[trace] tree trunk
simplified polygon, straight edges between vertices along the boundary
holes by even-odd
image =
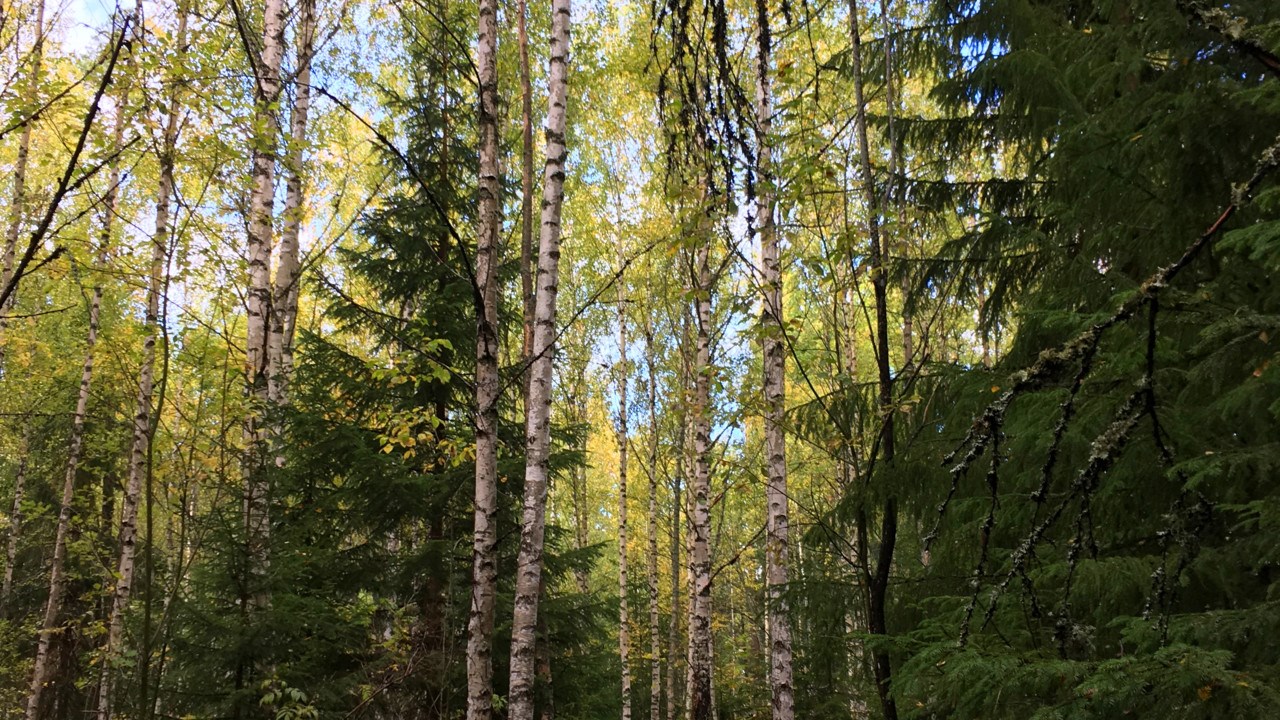
[[[539,599],[541,594],[546,504],[549,475],[550,427],[561,229],[561,211],[563,203],[566,153],[565,141],[570,9],[569,0],[553,0],[549,80],[549,106],[546,130],[546,148],[533,341],[526,412],[526,462],[520,550],[518,555],[510,666],[509,720],[533,720]]]
[[[34,121],[29,119],[23,126],[19,139],[13,169],[13,181],[9,223],[6,233],[2,265],[0,269],[0,288],[6,287],[15,270],[16,252],[26,207],[26,179],[29,162],[30,147]],[[31,51],[31,67],[25,102],[34,106],[38,97],[41,81],[44,41],[45,0],[38,0],[35,15],[35,34]],[[2,341],[7,321],[3,316],[16,302],[17,286],[0,306],[0,339]],[[4,343],[0,342],[0,367],[2,367],[5,355]]]
[[[588,546],[589,532],[587,512],[587,477],[585,464],[579,464],[573,469],[572,482],[575,546],[577,550],[582,551]],[[579,369],[576,389],[572,401],[576,422],[585,425],[588,421],[587,413],[586,390],[584,373]],[[579,593],[586,595],[589,591],[589,571],[583,567],[574,567],[575,580]],[[584,436],[582,451],[585,457],[587,450]]]
[[[269,480],[262,468],[267,449],[265,417],[269,401],[268,330],[272,297],[270,272],[273,238],[274,187],[279,129],[275,111],[281,96],[281,68],[285,10],[283,0],[266,0],[264,11],[264,33],[260,59],[254,62],[255,100],[248,235],[249,286],[246,301],[246,385],[249,402],[244,428],[245,439],[243,511],[247,563],[246,613],[264,609],[271,602],[268,586],[270,524],[269,509]]]
[[[756,112],[757,134],[757,204],[756,219],[760,236],[763,275],[762,356],[765,409],[764,425],[767,485],[766,579],[769,605],[768,611],[771,706],[773,720],[791,720],[794,716],[791,630],[788,610],[783,595],[788,579],[788,550],[789,534],[785,439],[783,427],[785,407],[785,331],[782,301],[782,276],[776,227],[774,221],[775,202],[771,148],[772,104],[770,81],[771,43],[767,0],[757,0],[758,21],[757,96]]]
[[[20,234],[26,203],[26,180],[33,127],[33,122],[29,120],[24,123],[19,139],[13,169],[13,181],[9,221],[4,248],[3,267],[0,271],[0,287],[6,286],[14,269],[18,239]],[[40,88],[43,59],[45,8],[45,0],[38,0],[35,15],[35,33],[30,57],[31,67],[28,79],[26,103],[35,105]],[[14,303],[16,292],[7,299],[5,306],[0,307],[0,315]]]
[[[535,292],[533,272],[534,252],[532,237],[533,213],[533,155],[531,74],[528,45],[526,0],[517,0],[516,16],[521,88],[521,152],[522,163],[521,200],[521,245],[520,268],[522,307],[523,311],[522,360],[527,363],[532,352],[535,318]],[[526,366],[525,375],[527,387],[530,369]]]
[[[628,595],[628,567],[627,562],[628,540],[627,510],[628,498],[627,478],[628,460],[628,402],[629,372],[627,350],[627,325],[622,277],[618,279],[617,311],[619,355],[617,370],[619,405],[616,432],[618,459],[618,539],[619,627],[618,636],[621,672],[621,720],[631,720],[630,626]],[[619,274],[625,265],[619,245]]]
[[[492,713],[492,639],[497,578],[497,446],[498,404],[500,392],[497,297],[498,292],[500,183],[498,166],[497,39],[497,0],[480,0],[478,7],[477,71],[479,87],[478,123],[479,145],[476,274],[477,365],[476,369],[475,494],[472,597],[468,625],[467,666],[468,687],[467,720],[490,720]]]
[[[661,643],[658,574],[658,520],[657,516],[658,498],[658,461],[659,453],[655,356],[652,321],[651,317],[646,316],[645,335],[648,390],[649,439],[648,476],[648,524],[647,583],[649,606],[650,661],[651,665],[649,720],[657,720],[660,716],[660,702],[662,694],[661,673],[662,652]]]
[[[712,287],[709,253],[709,238],[703,237],[696,254],[696,356],[693,370],[695,378],[693,412],[694,448],[694,474],[691,488],[692,506],[690,531],[692,535],[689,569],[693,588],[689,619],[689,681],[688,696],[690,720],[710,720],[712,713],[711,683],[712,679],[710,512],[709,508],[711,451],[709,402],[711,373],[710,354],[711,312],[710,296]]]
[[[298,57],[295,84],[295,97],[291,113],[288,146],[283,162],[286,175],[286,193],[277,270],[273,285],[271,319],[268,341],[268,395],[273,407],[288,405],[288,385],[292,375],[294,342],[301,276],[299,238],[304,212],[304,154],[311,96],[311,69],[316,23],[315,0],[302,0],[299,4],[299,24],[296,35]],[[279,427],[272,429],[272,435],[279,436]],[[283,458],[277,457],[276,464],[282,464]]]
[[[22,504],[24,499],[26,476],[30,448],[31,420],[27,417],[19,451],[19,463],[15,474],[13,503],[9,520],[10,524],[9,534],[7,540],[6,561],[3,584],[0,588],[0,619],[7,618],[12,590],[15,563],[22,530]]]
[[[666,720],[675,720],[683,703],[677,684],[678,674],[676,664],[681,656],[679,622],[682,612],[681,608],[682,584],[681,580],[680,547],[684,537],[681,530],[685,516],[682,500],[682,492],[684,481],[684,459],[686,440],[686,418],[682,402],[675,453],[676,467],[672,491],[672,513],[670,535],[671,604],[667,676],[667,705]],[[682,372],[681,388],[683,401],[684,376]]]
[[[122,502],[119,553],[99,680],[97,713],[100,720],[110,720],[112,712],[112,673],[123,635],[124,612],[129,602],[133,586],[139,498],[155,427],[152,410],[156,348],[162,329],[160,323],[160,303],[171,235],[170,207],[174,190],[175,149],[180,117],[178,95],[179,83],[174,82],[160,156],[160,175],[156,198],[155,222],[146,300],[146,323],[149,333],[144,341],[136,413],[134,418],[125,492]],[[179,5],[176,34],[176,66],[180,68],[185,52],[187,25],[187,7]]]
[[[879,403],[881,424],[879,437],[880,459],[887,464],[892,462],[894,455],[894,427],[892,411],[892,384],[888,340],[886,254],[880,235],[879,216],[881,209],[871,167],[857,0],[849,0],[849,15],[859,153],[863,179],[870,244],[871,277],[874,289]],[[879,556],[873,568],[869,558],[870,549],[867,539],[867,520],[865,510],[858,514],[858,530],[861,561],[867,593],[867,630],[874,635],[887,634],[886,603],[889,573],[895,547],[897,518],[896,499],[890,494],[882,507]],[[879,649],[872,652],[872,661],[883,717],[887,720],[897,720],[896,703],[891,693],[891,663],[887,651]]]
[[[100,280],[95,279],[89,302],[89,322],[78,395],[68,445],[68,454],[50,574],[49,592],[40,628],[26,711],[26,720],[36,720],[40,716],[41,700],[51,677],[51,639],[58,630],[67,580],[65,576],[68,539],[73,511],[75,482],[84,446],[85,420],[90,398],[103,289]],[[114,238],[117,204],[121,179],[120,162],[117,157],[111,161],[106,192],[103,198],[97,264],[101,270],[106,263],[109,246]],[[126,83],[117,101],[111,150],[118,153],[122,146],[128,98],[128,86]]]

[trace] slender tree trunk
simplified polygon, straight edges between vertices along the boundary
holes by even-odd
[[[710,362],[711,307],[710,298],[712,286],[709,253],[709,239],[703,237],[697,251],[696,262],[696,356],[693,370],[695,378],[693,412],[694,448],[694,471],[691,489],[691,532],[692,536],[689,568],[693,590],[689,618],[689,720],[709,720],[712,716],[712,661],[711,606],[710,513],[709,507],[711,450],[710,431],[710,383],[712,370]]]
[[[891,465],[894,455],[894,427],[892,411],[892,384],[888,341],[886,251],[880,235],[879,216],[881,211],[871,167],[857,0],[849,0],[849,15],[859,152],[867,211],[872,281],[874,290],[879,401],[881,425],[879,439],[880,461]],[[897,513],[895,496],[889,495],[882,508],[879,554],[874,567],[869,560],[870,547],[867,541],[867,520],[865,510],[858,515],[861,560],[867,591],[867,630],[874,635],[887,634],[886,605],[889,574],[896,542]],[[880,648],[872,652],[872,662],[884,720],[897,720],[896,703],[891,692],[892,669],[888,652]]]
[[[244,429],[245,438],[243,511],[248,567],[246,612],[257,612],[271,602],[268,585],[270,524],[269,509],[270,480],[263,471],[263,460],[267,451],[266,419],[269,397],[268,339],[272,297],[270,270],[273,240],[274,186],[279,136],[276,108],[281,96],[281,69],[285,12],[283,0],[265,0],[263,44],[259,59],[254,62],[255,100],[248,233],[249,286],[247,295],[246,366],[246,386],[249,400]]]
[[[526,412],[526,462],[520,550],[518,554],[510,668],[509,720],[533,720],[538,611],[542,580],[546,503],[549,474],[550,430],[558,275],[566,152],[565,142],[570,9],[569,0],[553,0],[549,82],[549,106],[546,130],[546,159],[543,187],[544,192],[539,243],[535,321]]]
[[[467,720],[490,720],[492,713],[492,640],[497,579],[497,444],[498,404],[501,388],[498,364],[499,355],[497,303],[500,217],[500,183],[498,166],[497,0],[479,0],[477,66],[479,87],[478,122],[479,145],[476,274],[476,310],[477,320],[475,505],[472,592],[468,629],[467,662],[468,691]]]
[[[22,505],[24,498],[26,477],[30,448],[31,422],[27,417],[19,451],[19,463],[15,474],[13,502],[9,520],[10,524],[9,534],[7,539],[6,560],[3,584],[0,588],[0,619],[7,618],[12,590],[15,564],[21,536],[23,518],[22,513]]]
[[[652,321],[651,317],[646,316],[645,330],[646,360],[648,389],[649,442],[648,473],[648,513],[647,534],[648,540],[647,585],[649,600],[649,625],[651,674],[650,681],[650,720],[658,720],[660,716],[660,703],[662,694],[661,671],[662,658],[658,576],[658,459],[659,455],[655,356]]]
[[[573,469],[572,486],[575,539],[576,550],[583,551],[587,547],[589,538],[587,510],[587,481],[585,464],[580,464]],[[585,378],[580,368],[577,380],[577,387],[572,402],[576,421],[581,424],[588,423],[586,397]],[[582,567],[575,567],[574,573],[578,591],[585,596],[589,591],[589,575],[587,569]],[[587,452],[584,439],[583,454]]]
[[[78,395],[68,445],[68,456],[60,505],[50,577],[49,591],[40,629],[26,711],[26,720],[36,720],[40,716],[41,700],[51,678],[51,639],[58,629],[67,582],[66,575],[67,545],[74,505],[75,481],[84,446],[85,420],[90,398],[103,289],[100,281],[95,279],[89,302],[89,322]],[[117,204],[121,179],[120,162],[117,158],[111,162],[107,188],[103,199],[97,264],[100,269],[105,265],[109,246],[114,238]],[[128,98],[127,82],[117,101],[112,142],[113,153],[123,148],[123,135]]]
[[[13,180],[9,222],[6,233],[2,265],[0,269],[0,287],[6,287],[15,269],[16,252],[26,207],[26,185],[33,121],[29,119],[23,126],[19,139],[13,169]],[[35,33],[32,48],[30,52],[31,67],[25,100],[28,104],[34,106],[37,100],[41,83],[44,42],[45,0],[37,0],[34,25]],[[2,340],[7,322],[3,317],[16,302],[17,286],[0,306],[0,340]],[[5,353],[4,345],[0,341],[0,365],[2,367]]]
[[[788,552],[789,534],[785,439],[783,426],[785,407],[785,331],[782,301],[782,276],[776,227],[774,221],[775,202],[771,143],[772,109],[770,80],[771,42],[767,0],[757,0],[758,20],[757,97],[756,113],[757,133],[757,206],[756,217],[760,238],[764,288],[762,348],[764,376],[767,528],[766,536],[766,578],[769,606],[768,611],[771,706],[773,720],[791,720],[794,716],[791,628],[789,614],[783,595],[788,579]]]
[[[618,634],[621,672],[621,719],[627,720],[631,718],[630,624],[628,594],[628,520],[627,516],[628,494],[628,401],[629,375],[624,285],[620,277],[618,284],[617,311],[619,355],[617,374],[619,407],[616,431],[618,462],[618,536],[619,629]],[[625,267],[619,248],[619,269]]]
[[[160,156],[160,175],[156,198],[155,222],[146,300],[146,323],[149,333],[144,341],[142,363],[140,368],[136,413],[134,417],[125,491],[122,503],[119,553],[99,680],[97,714],[100,720],[110,720],[112,711],[112,674],[123,636],[124,612],[129,602],[133,586],[139,498],[154,432],[153,409],[154,375],[156,348],[162,329],[160,325],[160,302],[170,240],[170,208],[174,187],[175,149],[180,115],[177,89],[181,83],[174,82]],[[179,6],[176,34],[178,68],[185,53],[187,25],[187,8]]]
[[[531,72],[528,45],[526,0],[517,0],[516,16],[521,88],[521,156],[522,160],[521,205],[521,249],[520,266],[523,327],[522,361],[528,362],[532,350],[535,319],[535,294],[533,232],[533,152]],[[526,368],[526,386],[530,369]]]
[[[672,490],[670,542],[671,604],[667,676],[667,705],[666,720],[676,720],[683,704],[677,681],[680,675],[676,667],[678,660],[683,654],[680,645],[681,638],[679,620],[682,616],[681,599],[683,592],[681,579],[680,547],[684,539],[682,529],[685,516],[682,497],[685,465],[684,460],[686,440],[686,419],[683,401],[675,451],[676,467]],[[682,372],[681,390],[686,386]]]
[[[296,36],[298,58],[295,83],[295,97],[291,112],[289,140],[283,163],[286,174],[286,193],[277,270],[272,289],[272,306],[268,345],[268,393],[271,404],[276,407],[289,404],[288,385],[292,375],[294,338],[300,291],[300,254],[299,239],[305,204],[304,169],[304,154],[311,97],[311,70],[316,22],[315,0],[302,0],[299,4],[299,23]],[[273,435],[279,436],[279,428],[273,428]],[[281,464],[284,458],[276,457],[277,464]]]

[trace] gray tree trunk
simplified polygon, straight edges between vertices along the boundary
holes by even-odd
[[[628,519],[627,515],[628,495],[628,401],[629,373],[627,345],[627,326],[624,290],[624,284],[620,275],[618,282],[617,312],[619,356],[617,371],[619,406],[616,430],[618,461],[618,553],[619,630],[618,634],[621,674],[621,720],[631,720],[631,692],[630,649],[631,645],[628,594]],[[619,274],[625,266],[619,245]]]

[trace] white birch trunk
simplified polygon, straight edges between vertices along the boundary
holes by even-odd
[[[546,151],[534,318],[533,339],[526,412],[526,463],[520,551],[518,555],[510,667],[509,720],[533,720],[536,676],[538,609],[541,591],[547,493],[549,474],[550,430],[558,274],[566,153],[565,142],[570,9],[570,0],[554,0],[549,73],[549,105],[546,129]]]
[[[788,554],[789,532],[785,437],[783,428],[785,405],[785,331],[782,301],[782,276],[776,226],[774,222],[775,201],[771,146],[772,104],[769,72],[771,57],[767,0],[757,0],[760,33],[757,63],[757,221],[760,238],[763,277],[762,356],[765,409],[764,423],[767,483],[766,581],[768,592],[768,616],[772,720],[791,720],[794,716],[794,705],[790,619],[783,592],[788,581]]]
[[[693,408],[694,454],[694,471],[691,487],[691,547],[689,569],[693,588],[689,619],[689,676],[688,699],[690,720],[709,720],[712,716],[712,668],[710,522],[709,500],[710,488],[710,390],[711,274],[709,263],[708,239],[702,237],[696,260],[696,323],[697,341],[694,367],[695,385]]]
[[[661,669],[662,656],[661,647],[658,575],[658,520],[657,516],[658,498],[657,466],[659,454],[655,359],[654,355],[652,319],[648,317],[645,324],[646,362],[648,381],[649,449],[647,535],[648,539],[647,568],[647,584],[649,607],[650,662],[650,720],[657,720],[660,716],[660,702],[662,694]]]
[[[479,88],[478,127],[477,252],[475,257],[477,333],[475,460],[475,495],[472,593],[468,623],[467,668],[468,687],[467,720],[490,720],[492,713],[492,639],[497,578],[497,426],[498,402],[501,390],[498,362],[497,305],[500,217],[500,184],[498,163],[497,42],[497,0],[480,0],[478,7],[478,42],[476,60]]]
[[[269,481],[261,469],[266,452],[264,415],[268,405],[268,328],[272,295],[270,272],[273,238],[274,184],[279,136],[276,108],[281,95],[280,69],[283,54],[284,0],[266,0],[264,11],[264,35],[260,59],[254,66],[255,88],[254,130],[251,138],[252,158],[248,232],[249,285],[246,303],[246,384],[249,400],[244,429],[245,440],[243,509],[248,565],[248,607],[252,610],[265,608],[271,602],[266,580],[269,564],[270,519],[269,514]]]
[[[68,539],[74,502],[75,480],[84,447],[85,419],[90,398],[103,289],[100,281],[95,279],[89,302],[89,319],[84,357],[77,400],[68,445],[68,454],[51,566],[49,590],[40,628],[26,710],[26,720],[35,720],[39,717],[42,697],[48,685],[51,672],[50,651],[52,635],[57,632],[66,585],[65,571]],[[101,269],[106,263],[108,249],[114,237],[119,185],[121,181],[120,162],[117,158],[111,162],[106,193],[103,198],[97,265]],[[126,83],[117,103],[111,149],[117,153],[123,145],[122,139],[127,109],[128,87]]]
[[[295,97],[291,112],[288,145],[283,162],[286,175],[286,192],[277,268],[272,290],[271,320],[268,341],[268,395],[272,406],[288,405],[288,385],[292,375],[294,342],[301,277],[299,238],[304,214],[305,189],[304,184],[304,155],[311,97],[311,68],[316,22],[316,0],[302,0],[299,4],[299,25],[296,33],[297,51],[297,66],[295,80]],[[279,428],[273,428],[273,435],[279,435]],[[278,456],[276,462],[283,465],[283,458]]]
[[[618,279],[617,311],[619,356],[617,375],[619,404],[616,432],[618,459],[618,553],[619,630],[618,635],[621,675],[621,720],[631,720],[630,625],[628,597],[628,567],[627,562],[628,540],[627,510],[628,498],[627,480],[628,458],[628,419],[627,415],[629,376],[627,349],[627,327],[622,277]],[[625,265],[619,245],[619,273]]]
[[[171,234],[170,206],[174,189],[174,156],[180,115],[177,91],[179,84],[175,82],[169,105],[160,160],[160,175],[156,198],[155,222],[147,290],[145,322],[149,332],[144,342],[125,491],[121,513],[121,525],[118,542],[119,552],[106,638],[101,659],[97,713],[99,720],[110,720],[112,711],[113,670],[123,635],[124,612],[129,602],[133,586],[139,498],[154,426],[152,410],[156,348],[162,329],[160,325],[160,302]],[[179,6],[176,32],[177,66],[181,67],[187,32],[187,9]]]

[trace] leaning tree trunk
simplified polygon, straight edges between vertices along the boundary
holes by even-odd
[[[857,138],[868,222],[871,270],[875,308],[879,411],[881,422],[879,437],[880,461],[892,463],[894,455],[894,426],[891,408],[892,392],[888,336],[886,257],[887,253],[881,238],[878,217],[881,210],[871,166],[857,0],[849,0],[849,14],[852,68],[854,77]],[[858,513],[858,528],[861,562],[867,597],[867,630],[871,635],[887,635],[886,608],[888,582],[896,541],[897,519],[896,498],[890,493],[882,506],[879,553],[875,564],[870,563],[866,511]],[[896,704],[891,691],[892,668],[888,652],[880,647],[871,653],[878,695],[885,720],[897,720]]]
[[[480,0],[478,7],[478,30],[477,63],[479,98],[478,114],[479,154],[475,295],[477,330],[476,352],[475,493],[472,593],[468,623],[467,666],[468,689],[467,720],[490,720],[492,713],[492,640],[497,579],[497,446],[498,402],[501,390],[498,362],[497,295],[498,288],[500,183],[498,166],[497,39],[497,0]]]
[[[97,715],[100,720],[110,720],[112,713],[112,674],[123,636],[124,611],[129,602],[133,586],[137,532],[138,504],[155,426],[152,410],[156,348],[162,329],[160,323],[160,302],[171,234],[171,205],[174,188],[175,149],[180,118],[178,94],[179,83],[174,82],[160,156],[160,168],[146,300],[145,322],[149,332],[144,342],[125,491],[122,501],[119,552],[114,588],[100,670]],[[180,68],[185,50],[188,17],[185,5],[179,7],[176,34],[176,66]]]
[[[19,450],[19,463],[15,471],[13,504],[9,519],[10,525],[7,541],[5,569],[2,586],[0,586],[0,619],[8,617],[9,603],[12,591],[15,563],[22,530],[22,505],[24,498],[26,477],[30,447],[31,421],[29,417],[25,420],[25,426]]]
[[[255,98],[252,149],[248,234],[249,287],[246,300],[246,385],[249,401],[244,427],[245,440],[243,506],[247,566],[245,612],[263,610],[271,602],[267,581],[270,558],[269,480],[263,468],[266,451],[266,412],[268,405],[268,327],[272,295],[270,269],[273,239],[274,186],[279,130],[275,109],[281,97],[281,68],[285,10],[283,0],[266,0],[264,12],[264,34],[260,58],[254,62]]]
[[[292,375],[294,340],[300,290],[301,273],[299,239],[304,212],[305,193],[303,160],[311,98],[311,70],[316,22],[316,0],[302,0],[299,5],[299,24],[296,37],[298,58],[295,80],[295,96],[291,112],[289,140],[283,163],[286,174],[286,193],[277,269],[272,288],[272,301],[268,342],[268,397],[273,408],[288,405],[288,386]],[[280,427],[274,427],[271,432],[278,442]],[[276,462],[280,465],[284,459],[278,456]]]
[[[688,696],[690,720],[710,720],[712,716],[712,667],[710,521],[709,499],[710,491],[710,386],[711,278],[708,239],[703,237],[696,256],[696,356],[693,370],[695,378],[693,410],[694,452],[694,472],[692,481],[691,546],[689,569],[693,587],[689,618],[689,679]]]
[[[617,309],[619,358],[617,372],[619,406],[616,431],[618,462],[618,554],[619,629],[618,633],[621,679],[621,719],[627,720],[631,719],[630,624],[628,597],[628,567],[627,562],[628,540],[627,510],[628,498],[627,478],[628,460],[628,419],[627,415],[629,376],[627,349],[627,329],[624,292],[621,272],[625,265],[620,248]]]
[[[66,586],[67,544],[74,504],[75,481],[83,451],[87,408],[90,398],[103,289],[100,280],[95,279],[89,302],[89,319],[84,357],[76,406],[72,419],[71,435],[68,441],[68,454],[50,574],[49,591],[40,628],[26,711],[26,720],[36,720],[40,716],[41,702],[52,671],[51,654],[51,641],[58,628]],[[107,189],[102,201],[97,264],[101,270],[106,262],[109,247],[114,237],[119,185],[121,181],[120,161],[116,155],[122,147],[128,96],[127,82],[118,99],[112,141],[113,160],[110,165]]]
[[[509,720],[533,720],[539,599],[541,592],[547,491],[549,475],[550,429],[558,274],[566,153],[565,141],[570,9],[570,0],[553,0],[549,79],[549,106],[546,130],[546,148],[533,337],[526,416],[526,462],[521,541],[518,555],[510,666]]]
[[[785,331],[782,301],[782,275],[776,226],[774,222],[775,202],[771,142],[772,108],[769,72],[771,45],[767,0],[757,0],[758,19],[757,98],[756,112],[757,134],[757,221],[759,228],[763,276],[762,355],[765,414],[764,422],[767,486],[766,578],[769,605],[768,609],[771,704],[773,720],[791,720],[794,716],[794,705],[790,619],[783,592],[788,580],[788,548],[789,534],[785,439],[783,427],[785,404]]]
[[[658,720],[662,693],[661,674],[662,653],[661,648],[658,571],[658,521],[657,516],[658,498],[657,465],[659,457],[656,380],[652,319],[647,317],[645,327],[645,347],[648,389],[649,443],[648,472],[648,521],[647,584],[649,608],[650,664],[650,720]]]

